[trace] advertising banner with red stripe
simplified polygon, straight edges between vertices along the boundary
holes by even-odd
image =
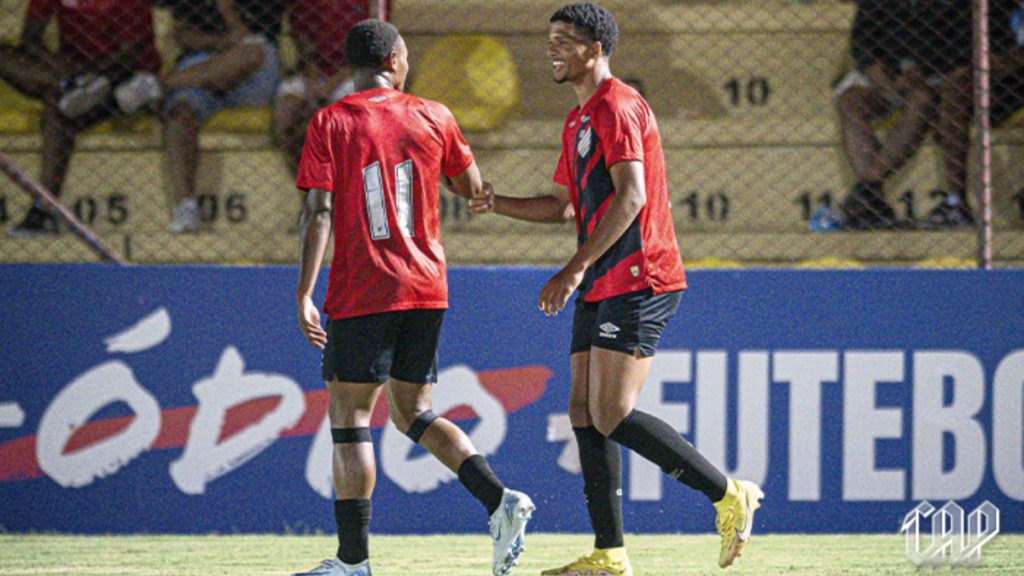
[[[295,321],[293,268],[0,266],[0,529],[86,533],[333,532],[330,430],[319,353],[304,340]],[[728,474],[758,482],[767,494],[757,530],[788,532],[898,532],[905,514],[921,501],[955,501],[970,511],[986,501],[1003,511],[1001,531],[1024,531],[1024,351],[1024,272],[928,272],[694,271],[678,312],[662,339],[638,407],[669,422]],[[579,462],[567,410],[572,307],[550,319],[536,309],[537,294],[554,269],[487,268],[450,271],[451,303],[443,331],[433,409],[459,424],[507,485],[528,492],[538,505],[533,526],[542,531],[588,531]],[[370,421],[379,466],[372,530],[391,533],[485,532],[488,516],[453,474],[393,427],[382,400]],[[625,526],[635,532],[711,532],[715,514],[704,498],[628,451],[623,461]]]

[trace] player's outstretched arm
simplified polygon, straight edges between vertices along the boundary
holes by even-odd
[[[478,214],[493,212],[516,219],[542,223],[563,223],[574,218],[575,214],[567,187],[556,184],[551,194],[529,198],[518,198],[494,194],[493,186],[485,181],[483,194],[470,199],[469,205],[471,212]]]
[[[330,237],[333,221],[333,195],[327,191],[313,188],[309,190],[303,208],[300,224],[301,247],[299,280],[296,293],[299,327],[309,342],[315,347],[322,349],[326,343],[326,334],[321,324],[319,312],[312,299],[313,292]]]
[[[483,183],[479,169],[474,160],[466,170],[452,179],[442,173],[442,182],[449,191],[463,198],[468,199],[475,197],[479,197],[484,194],[483,187]]]

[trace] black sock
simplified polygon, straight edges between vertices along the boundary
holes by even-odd
[[[623,547],[623,523],[621,509],[621,455],[619,445],[605,437],[593,426],[572,428],[577,440],[584,484],[584,492],[588,511],[595,538],[595,549]]]
[[[646,459],[656,464],[667,474],[689,486],[702,492],[713,502],[717,502],[725,495],[727,487],[727,478],[690,444],[665,422],[651,415],[634,409],[622,421],[608,437],[632,450]]]
[[[337,555],[340,560],[346,564],[353,565],[362,562],[368,558],[368,549],[369,523],[371,518],[372,506],[370,499],[347,499],[335,501],[335,516],[338,529],[338,535],[339,545]]]
[[[458,477],[460,481],[474,497],[484,505],[490,516],[500,507],[504,491],[504,486],[493,472],[483,455],[475,454],[465,459],[458,469]]]

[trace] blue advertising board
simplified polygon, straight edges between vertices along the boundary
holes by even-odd
[[[2,530],[88,533],[333,532],[330,438],[318,352],[299,334],[294,306],[295,268],[36,266],[0,266],[0,522]],[[691,271],[690,288],[661,342],[639,407],[670,422],[725,472],[760,483],[767,495],[756,529],[765,532],[897,532],[904,515],[920,501],[955,501],[969,511],[988,500],[1002,511],[1002,531],[1024,531],[1024,273],[1017,271],[750,271]],[[505,483],[532,495],[538,506],[534,530],[588,532],[574,441],[566,412],[571,312],[548,319],[536,309],[536,296],[553,269],[467,268],[450,271],[451,308],[446,317],[433,407],[462,426]],[[484,532],[487,516],[451,473],[388,424],[385,406],[378,406],[372,425],[379,466],[372,530],[379,533]],[[623,488],[625,523],[630,532],[708,532],[713,530],[714,511],[702,496],[627,452]]]

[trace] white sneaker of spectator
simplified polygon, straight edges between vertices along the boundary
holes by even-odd
[[[84,74],[73,79],[68,87],[64,91],[58,103],[58,108],[63,115],[69,118],[75,118],[92,110],[104,100],[110,93],[111,87],[109,79],[102,75]]]
[[[115,99],[119,107],[124,113],[131,114],[159,100],[162,96],[162,90],[155,75],[147,72],[140,72],[135,74],[127,81],[117,86],[114,92]]]
[[[198,203],[195,198],[186,198],[178,202],[173,212],[171,226],[171,233],[176,234],[189,233],[198,232],[200,227],[200,219]]]

